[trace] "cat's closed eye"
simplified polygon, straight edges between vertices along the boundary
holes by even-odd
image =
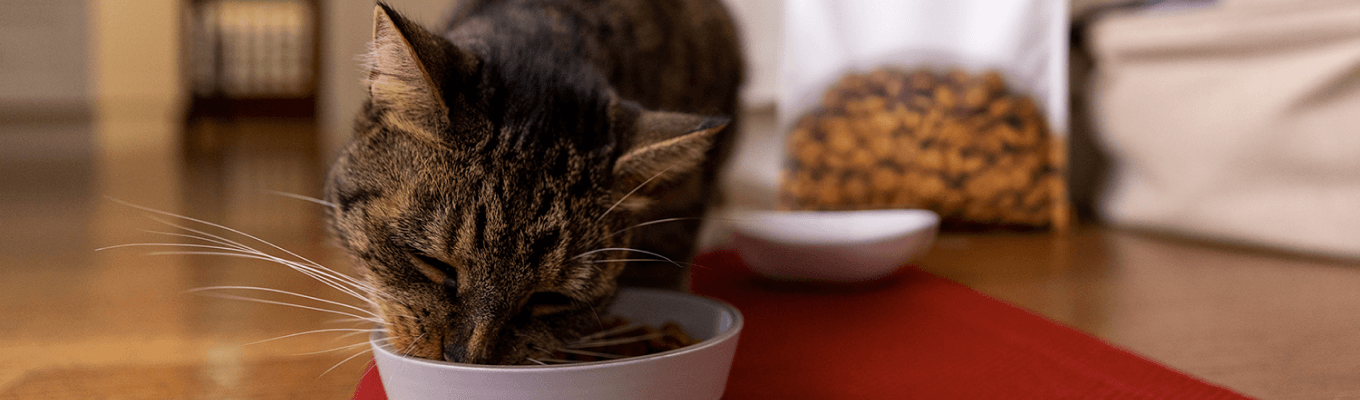
[[[432,281],[439,284],[456,293],[458,288],[457,271],[454,267],[434,257],[418,252],[412,252],[412,255],[420,262],[416,263],[418,269]]]

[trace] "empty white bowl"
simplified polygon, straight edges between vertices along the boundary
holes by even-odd
[[[934,241],[940,220],[937,214],[927,210],[905,209],[901,210],[828,211],[750,211],[730,212],[725,216],[731,227],[731,237],[726,246],[736,251],[749,268],[767,277],[783,280],[837,282],[849,283],[870,281],[886,277],[926,251]]]
[[[743,322],[741,314],[732,306],[717,300],[680,292],[643,289],[622,289],[610,314],[626,317],[633,322],[657,326],[668,321],[679,323],[687,333],[702,342],[687,347],[649,355],[615,360],[551,366],[498,366],[463,364],[400,356],[390,345],[379,344],[384,335],[378,331],[370,337],[381,379],[390,400],[477,399],[719,399],[723,393]]]

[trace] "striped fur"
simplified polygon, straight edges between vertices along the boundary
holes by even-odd
[[[684,221],[668,227],[624,229],[652,219],[701,216],[713,197],[714,171],[726,155],[735,132],[724,128],[735,112],[742,67],[732,25],[718,0],[554,0],[464,1],[443,33],[435,34],[410,22],[384,4],[375,8],[373,49],[366,64],[370,97],[355,125],[355,136],[332,167],[325,196],[334,204],[329,223],[336,239],[368,281],[383,294],[374,297],[394,345],[420,357],[486,364],[521,364],[589,328],[612,300],[619,282],[678,288],[686,271],[668,263],[624,263],[611,260],[647,258],[638,253],[594,250],[632,247],[683,262],[691,259],[698,222]]]

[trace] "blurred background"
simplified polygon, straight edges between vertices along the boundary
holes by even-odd
[[[344,273],[347,262],[327,242],[319,205],[282,194],[318,197],[327,164],[346,139],[364,95],[357,58],[371,34],[372,2],[345,0],[5,0],[0,19],[0,313],[0,398],[94,398],[116,392],[123,398],[341,398],[350,396],[367,360],[360,336],[313,334],[245,346],[249,342],[315,329],[353,329],[329,315],[307,310],[189,295],[188,289],[217,285],[266,286],[336,299],[323,285],[276,264],[214,256],[151,253],[165,248],[93,249],[129,243],[185,242],[183,238],[154,233],[176,229],[113,199],[217,223],[245,232]],[[1351,111],[1360,104],[1360,8],[1347,1],[1162,1],[1076,0],[1070,2],[1070,189],[1078,223],[1070,233],[947,233],[919,266],[1245,394],[1274,398],[1360,396],[1360,291],[1360,145]],[[727,0],[742,27],[750,75],[744,94],[748,135],[775,138],[783,35],[787,29],[782,0]],[[388,3],[427,26],[436,26],[451,10],[451,1],[392,0]],[[256,249],[269,246],[234,235]],[[223,233],[195,222],[176,223]]]

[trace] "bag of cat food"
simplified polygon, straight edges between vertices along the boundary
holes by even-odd
[[[901,208],[925,208],[940,214],[945,227],[976,228],[1008,227],[1064,230],[1071,221],[1065,182],[1067,111],[1067,2],[1046,0],[864,1],[810,0],[785,3],[785,32],[777,122],[784,156],[778,175],[776,208],[788,210],[847,210]]]

